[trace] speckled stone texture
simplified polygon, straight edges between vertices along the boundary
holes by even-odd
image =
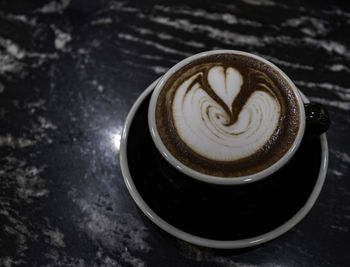
[[[279,1],[275,0],[207,1],[151,1],[63,0],[55,1],[33,0],[1,0],[0,8],[0,266],[237,266],[350,266],[350,147],[349,143],[350,123],[349,113],[350,109],[350,5],[345,1]],[[328,108],[332,121],[328,134],[330,158],[328,173],[324,187],[316,204],[304,220],[283,236],[266,244],[250,249],[221,251],[194,246],[172,237],[161,230],[145,217],[132,200],[124,184],[120,169],[119,156],[120,136],[124,121],[131,106],[144,89],[176,62],[192,54],[211,49],[235,49],[247,51],[262,56],[279,66],[311,100],[324,104]]]

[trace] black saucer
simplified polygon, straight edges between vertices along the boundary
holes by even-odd
[[[303,218],[315,202],[323,184],[327,166],[327,144],[322,146],[322,142],[327,143],[325,135],[320,138],[315,138],[302,143],[296,154],[290,162],[273,176],[253,184],[229,186],[207,184],[186,176],[175,169],[162,157],[153,143],[149,132],[147,119],[148,107],[152,88],[141,96],[140,105],[134,108],[134,117],[129,119],[129,125],[124,129],[121,152],[121,159],[123,174],[129,190],[134,199],[143,212],[153,221],[165,230],[178,237],[190,242],[211,247],[224,247],[231,248],[248,246],[269,240],[287,231]],[[195,242],[198,240],[209,240],[209,243]],[[183,238],[182,233],[188,234],[188,238]]]

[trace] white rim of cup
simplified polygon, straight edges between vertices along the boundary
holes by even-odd
[[[146,203],[136,188],[131,175],[130,172],[127,159],[127,143],[129,130],[137,110],[144,99],[153,89],[159,81],[159,79],[151,84],[138,98],[130,110],[125,122],[121,137],[120,152],[120,162],[121,170],[125,184],[131,196],[137,205],[146,216],[159,227],[163,230],[176,237],[187,242],[200,246],[221,249],[234,249],[250,247],[265,243],[274,239],[287,232],[302,220],[309,212],[315,203],[321,191],[326,177],[328,165],[328,147],[326,135],[325,133],[320,136],[321,144],[321,162],[316,183],[309,197],[305,203],[296,214],[283,224],[273,230],[261,235],[245,239],[233,240],[216,240],[199,237],[183,231],[170,224],[157,215]],[[303,94],[302,97],[305,103],[309,102]]]
[[[290,160],[297,150],[302,140],[305,129],[305,115],[304,104],[297,88],[287,75],[275,65],[267,60],[259,56],[246,52],[235,50],[212,50],[193,55],[181,61],[168,70],[156,85],[151,98],[148,113],[148,120],[149,128],[153,142],[154,142],[158,150],[169,163],[183,173],[191,177],[204,182],[223,185],[234,185],[251,183],[262,179],[274,173],[286,164]],[[155,112],[157,99],[160,92],[165,83],[168,79],[171,76],[178,70],[194,60],[211,55],[215,55],[216,54],[235,54],[242,55],[256,59],[268,65],[277,71],[291,86],[298,102],[300,113],[300,125],[298,133],[293,143],[287,153],[271,166],[257,173],[251,175],[235,177],[221,177],[204,174],[194,170],[188,167],[173,156],[162,142],[156,126]]]

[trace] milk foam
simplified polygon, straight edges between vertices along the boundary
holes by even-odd
[[[235,123],[230,123],[231,114],[228,114],[227,110],[209,95],[200,82],[195,82],[197,78],[204,77],[204,72],[198,72],[190,77],[181,84],[177,89],[173,100],[172,109],[174,124],[180,137],[187,146],[200,155],[211,160],[224,161],[235,161],[252,155],[265,145],[277,128],[281,112],[281,107],[278,101],[273,95],[261,90],[257,90],[252,93],[242,108]],[[215,93],[227,106],[230,112],[232,113],[232,105],[235,99],[242,89],[243,78],[237,69],[231,67],[225,68],[222,66],[214,66],[209,71],[207,77],[208,82],[211,88]],[[261,87],[267,87],[267,84],[261,84]]]

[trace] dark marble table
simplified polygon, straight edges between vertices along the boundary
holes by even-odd
[[[350,84],[350,6],[344,1],[301,1],[285,2],[272,0],[212,1],[141,1],[71,0],[51,1],[1,0],[0,8],[0,266],[258,266],[350,266],[350,143]],[[219,48],[244,50],[266,57],[285,71],[308,97],[327,106],[333,122],[328,134],[330,158],[328,173],[324,187],[316,204],[304,220],[286,234],[268,243],[252,249],[223,251],[197,247],[176,239],[161,230],[146,218],[132,200],[124,184],[120,170],[119,155],[120,135],[125,118],[133,103],[147,86],[176,62],[194,53]]]

